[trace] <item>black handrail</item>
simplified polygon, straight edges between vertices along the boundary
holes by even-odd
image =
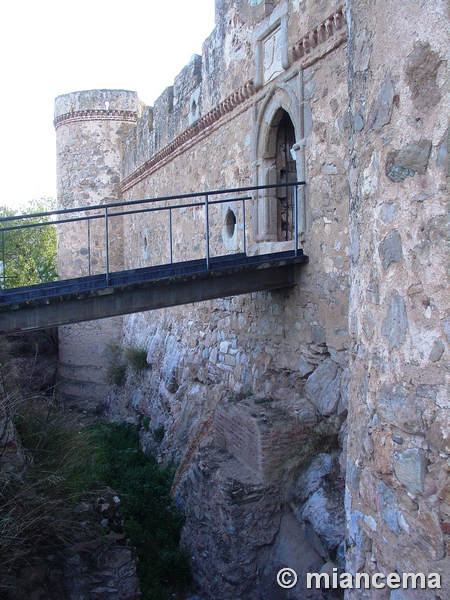
[[[108,218],[145,213],[169,211],[169,226],[170,264],[173,264],[172,211],[177,209],[205,206],[206,270],[210,269],[210,248],[209,209],[212,205],[236,202],[242,202],[243,249],[246,254],[246,225],[245,202],[255,199],[250,195],[235,197],[233,196],[247,192],[289,187],[294,186],[294,229],[293,233],[294,245],[294,255],[298,256],[298,185],[304,186],[306,182],[293,182],[291,183],[273,184],[265,186],[255,186],[200,192],[187,194],[96,205],[23,215],[0,218],[0,224],[30,219],[43,218],[47,219],[42,222],[0,227],[0,232],[2,240],[2,261],[3,273],[1,277],[5,285],[7,278],[6,273],[4,236],[5,232],[38,227],[55,226],[69,223],[86,222],[88,227],[87,237],[88,247],[88,274],[91,275],[91,221],[104,219],[105,250],[105,270],[106,284],[108,285],[110,270]],[[192,202],[172,204],[161,206],[148,206],[158,203],[191,199],[204,197],[203,202]],[[97,214],[90,214],[77,217],[54,219],[47,220],[51,217],[79,213],[89,213],[94,211],[101,211]],[[130,210],[111,211],[121,207],[133,207],[144,204],[142,208]],[[230,197],[211,200],[210,196],[219,196],[225,194]]]

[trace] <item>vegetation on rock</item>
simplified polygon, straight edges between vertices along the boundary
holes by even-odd
[[[163,600],[173,597],[173,593],[181,590],[188,585],[190,578],[187,555],[179,549],[180,532],[184,522],[184,516],[174,505],[170,495],[174,472],[171,468],[161,468],[153,456],[143,453],[139,445],[139,438],[135,427],[130,424],[101,423],[92,427],[99,448],[93,467],[93,479],[96,483],[109,486],[117,492],[121,500],[121,507],[125,529],[137,551],[139,561],[137,570],[141,585],[142,598],[148,600]]]
[[[170,493],[174,473],[172,469],[159,466],[155,458],[142,452],[139,445],[139,437],[135,426],[128,424],[97,423],[80,429],[75,413],[68,412],[51,396],[27,395],[17,386],[4,344],[0,347],[0,597],[13,600],[24,594],[31,594],[35,572],[44,582],[48,568],[48,556],[52,557],[52,568],[62,568],[66,561],[77,554],[76,548],[95,538],[101,539],[106,535],[92,509],[101,490],[112,488],[119,498],[125,532],[136,549],[139,559],[138,570],[143,600],[163,600],[176,597],[189,582],[190,578],[187,556],[179,548],[180,531],[184,523],[184,516],[173,504]]]

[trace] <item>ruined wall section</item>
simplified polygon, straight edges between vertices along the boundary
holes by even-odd
[[[350,319],[352,340],[350,396],[349,453],[346,507],[349,531],[348,570],[387,573],[417,572],[442,574],[442,592],[449,587],[450,569],[449,427],[450,306],[449,301],[449,111],[450,105],[448,3],[437,0],[408,3],[408,7],[392,0],[368,4],[350,0],[349,80],[352,134],[350,182],[351,186],[351,229],[352,249]],[[431,598],[432,590],[403,590],[402,598]],[[384,589],[375,598],[394,598]],[[353,591],[347,598],[361,597]],[[391,51],[395,44],[395,61]]]

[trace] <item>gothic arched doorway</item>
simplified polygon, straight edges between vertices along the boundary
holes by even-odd
[[[270,90],[259,106],[254,123],[253,165],[255,174],[255,183],[260,186],[291,183],[304,180],[304,162],[302,114],[297,91],[291,82],[277,85]],[[257,243],[294,241],[294,187],[281,186],[260,191],[254,204],[254,238]],[[300,236],[304,231],[305,225],[305,200],[303,187],[298,188],[298,231]]]

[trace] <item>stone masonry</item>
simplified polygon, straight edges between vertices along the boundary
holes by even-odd
[[[299,268],[293,289],[256,293],[126,316],[122,319],[61,328],[61,376],[66,379],[64,393],[92,406],[106,401],[110,417],[140,423],[142,444],[162,461],[180,463],[173,492],[188,516],[183,541],[192,558],[194,576],[207,596],[216,600],[306,598],[305,572],[335,567],[350,573],[440,573],[442,590],[394,589],[346,590],[346,598],[443,600],[450,593],[449,366],[450,321],[448,252],[449,248],[449,6],[444,0],[426,2],[306,0],[216,0],[216,26],[199,55],[194,57],[150,108],[140,104],[134,92],[99,90],[62,95],[56,102],[60,207],[77,207],[297,180],[307,182],[298,194],[298,242],[310,260]],[[209,218],[212,256],[242,251],[244,235],[249,253],[275,252],[293,247],[292,211],[286,191],[254,193],[247,206],[244,232],[242,204],[231,194],[227,203],[211,206]],[[115,226],[112,270],[129,269],[169,262],[168,215],[125,215]],[[206,248],[204,207],[171,210],[174,261],[203,257]],[[59,268],[63,276],[87,274],[86,231],[67,228],[59,236]],[[146,350],[148,368],[137,372],[128,364],[124,385],[106,387],[107,346],[114,342],[117,362],[127,346]],[[291,592],[275,586],[276,567],[296,565],[301,581]],[[92,267],[102,269],[104,258],[100,250]]]
[[[121,150],[121,140],[136,121],[140,104],[136,93],[117,90],[98,90],[87,92],[80,92],[58,97],[55,103],[55,124],[57,141],[58,208],[77,208],[117,202],[123,198],[120,184]],[[59,388],[66,398],[71,398],[76,406],[84,405],[92,410],[103,402],[107,360],[106,349],[120,334],[123,319],[115,317],[102,322],[94,321],[82,324],[69,325],[59,328],[60,348],[59,377]],[[102,220],[92,221],[89,231],[85,222],[60,224],[58,234],[58,273],[61,278],[79,277],[104,272],[106,256],[104,246],[104,225]],[[121,220],[113,219],[110,223],[110,236],[114,241],[110,248],[110,264],[116,271],[123,267],[123,232]]]

